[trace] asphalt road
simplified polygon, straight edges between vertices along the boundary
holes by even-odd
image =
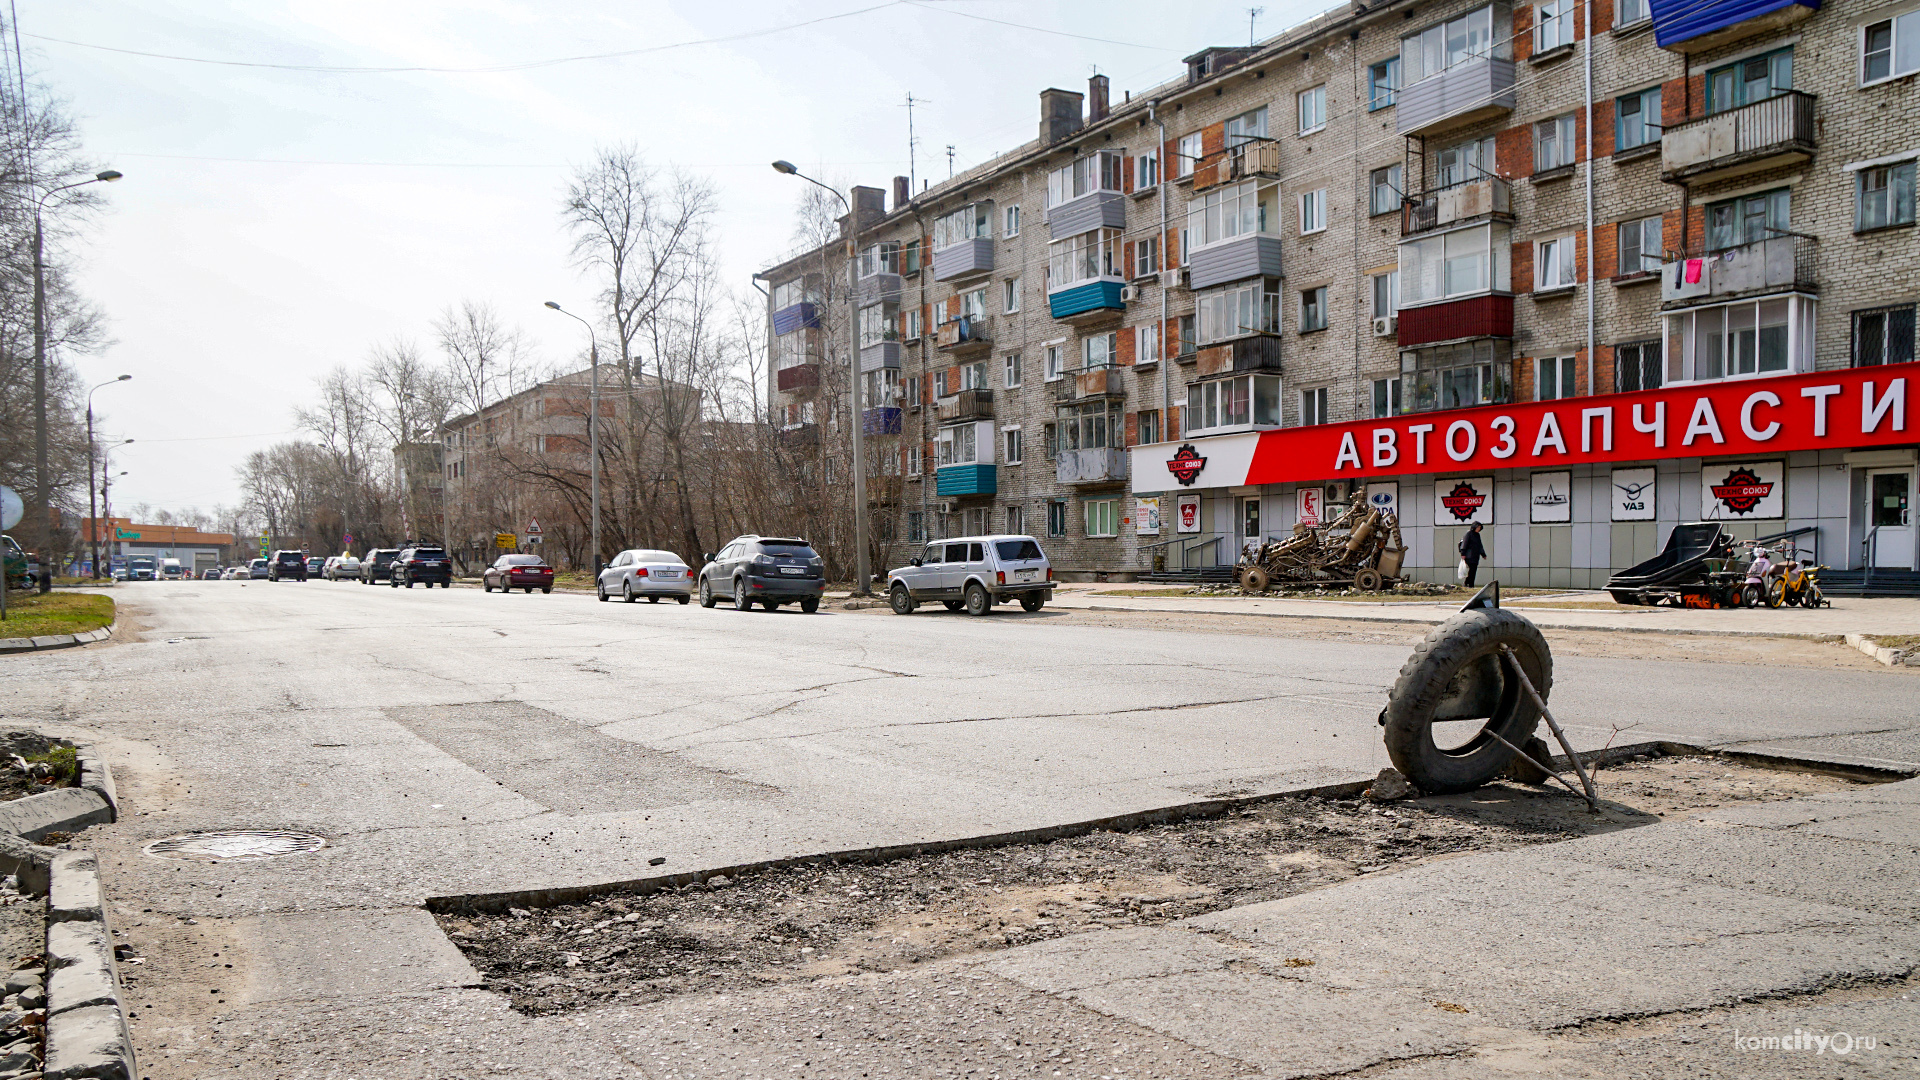
[[[429,896],[612,881],[778,856],[1007,831],[1192,801],[1362,778],[1387,764],[1374,717],[1407,650],[1400,646],[1082,626],[1052,612],[991,615],[706,611],[696,605],[596,603],[590,596],[389,589],[316,581],[145,583],[114,590],[140,630],[106,646],[8,659],[0,667],[0,708],[9,722],[65,727],[100,742],[116,770],[124,818],[86,838],[100,855],[114,916],[149,962],[130,969],[143,1076],[227,1075],[263,1045],[241,1033],[273,1030],[274,1075],[416,1075],[393,1062],[424,1051],[391,1033],[465,1024],[525,1048],[551,1039],[472,986],[476,977],[418,907]],[[1664,737],[1702,743],[1751,742],[1920,729],[1920,696],[1900,673],[1560,657],[1552,702],[1583,745]],[[141,853],[149,841],[198,829],[299,829],[328,839],[320,852],[251,863],[178,862]],[[630,1075],[609,1049],[568,1046],[564,1053],[526,1050],[522,1075]],[[348,1045],[373,1025],[384,1033],[363,1061]]]

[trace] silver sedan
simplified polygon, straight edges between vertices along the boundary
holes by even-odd
[[[617,595],[630,604],[643,597],[653,604],[664,598],[673,599],[683,605],[689,602],[694,588],[693,575],[689,566],[672,552],[658,549],[629,549],[618,554],[600,573],[596,589],[598,599],[604,603]]]

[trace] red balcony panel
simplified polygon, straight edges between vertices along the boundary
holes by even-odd
[[[791,392],[818,386],[818,366],[813,364],[803,364],[778,370],[777,375],[777,389],[782,392]]]
[[[1408,347],[1449,340],[1482,337],[1512,338],[1514,309],[1513,296],[1491,294],[1443,303],[1403,309],[1398,314],[1397,341],[1399,346]]]

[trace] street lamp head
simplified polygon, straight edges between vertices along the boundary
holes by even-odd
[[[783,160],[777,160],[771,163],[773,168],[776,172],[789,175],[797,175],[797,168],[790,162]]]
[[[123,374],[117,378],[116,381],[128,381],[133,377],[129,374]]]
[[[545,307],[558,311],[562,310],[561,306],[556,302],[552,301],[547,301],[543,303]]]
[[[122,178],[123,174],[115,170],[109,169],[101,172],[97,173],[95,179],[102,182],[109,182],[116,181]]]

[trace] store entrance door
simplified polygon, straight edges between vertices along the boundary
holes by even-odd
[[[1914,470],[1910,468],[1868,470],[1867,478],[1868,500],[1867,525],[1875,531],[1871,557],[1875,567],[1908,569],[1914,567],[1916,535],[1912,513]]]

